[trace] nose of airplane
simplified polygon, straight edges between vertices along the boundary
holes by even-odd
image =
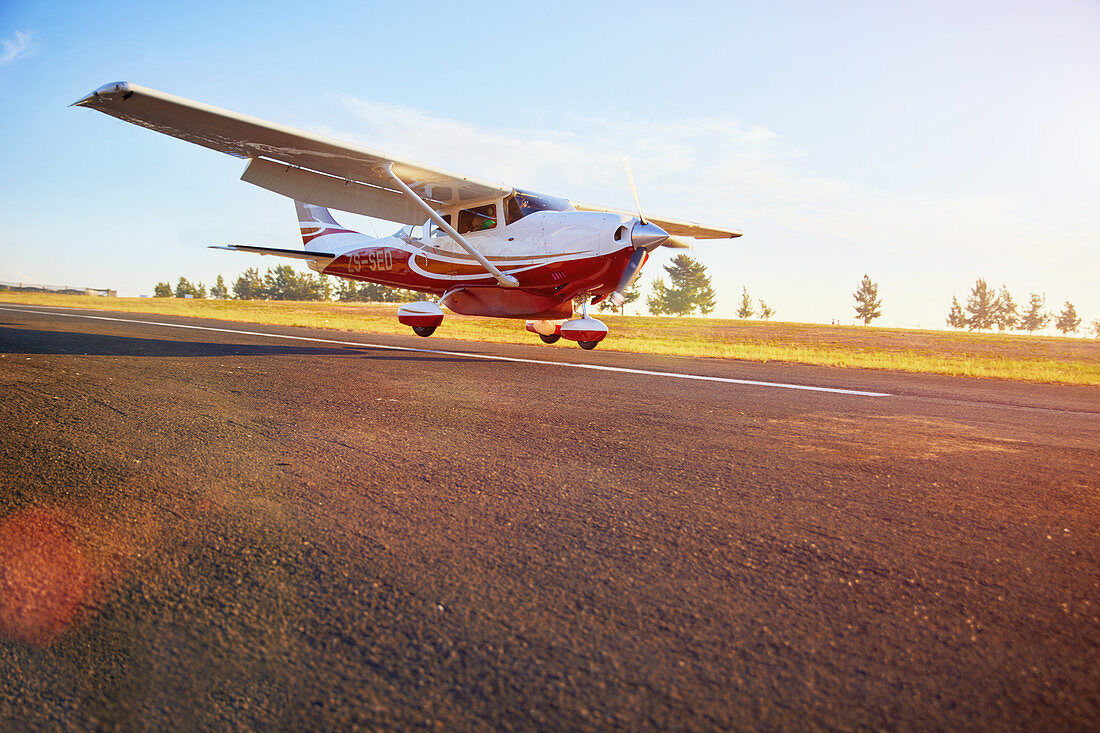
[[[631,242],[636,249],[645,249],[650,251],[664,243],[668,240],[670,235],[662,228],[651,222],[647,222],[637,221],[634,225],[631,232]]]

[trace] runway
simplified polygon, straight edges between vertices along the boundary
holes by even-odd
[[[517,345],[498,345],[0,304],[0,589],[0,727],[204,727],[524,729],[908,728],[1089,729],[1100,715],[1100,500],[1100,390],[804,366],[579,351],[533,345],[517,323]]]

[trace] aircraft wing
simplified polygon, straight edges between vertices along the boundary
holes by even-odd
[[[265,255],[271,255],[290,258],[315,261],[336,258],[336,254],[306,250],[296,250],[245,245],[212,245],[208,248],[239,252],[244,252]]]
[[[646,219],[662,228],[674,237],[688,237],[700,239],[717,239],[734,238],[742,236],[741,231],[725,228],[711,227],[688,221],[651,216],[647,214]],[[570,201],[577,210],[613,213],[629,216],[637,216],[637,212],[622,210]]]
[[[421,224],[426,218],[423,211],[404,196],[387,173],[388,167],[426,201],[439,206],[511,194],[512,189],[323,136],[313,134],[129,83],[109,83],[74,103],[150,129],[250,161],[243,180],[303,201],[407,224]]]

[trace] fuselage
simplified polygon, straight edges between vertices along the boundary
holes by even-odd
[[[544,211],[531,212],[507,224],[495,216],[484,229],[466,227],[462,235],[496,267],[519,280],[518,288],[501,288],[492,275],[454,240],[430,222],[421,227],[406,227],[391,236],[375,239],[333,225],[301,223],[307,249],[323,250],[336,256],[310,265],[320,273],[445,296],[445,305],[459,313],[511,317],[572,314],[572,299],[582,293],[598,298],[614,291],[635,249],[630,242],[631,217],[600,212]],[[449,221],[462,222],[466,209],[440,213]]]

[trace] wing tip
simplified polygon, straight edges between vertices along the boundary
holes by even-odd
[[[95,102],[120,96],[126,100],[133,92],[133,87],[129,82],[121,81],[109,83],[101,86],[70,105],[68,106],[92,106]]]

